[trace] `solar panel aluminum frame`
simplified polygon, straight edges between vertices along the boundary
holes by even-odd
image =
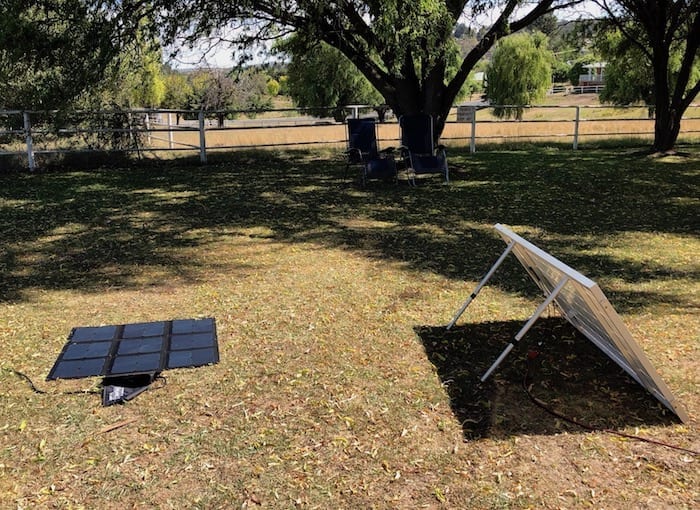
[[[509,253],[513,253],[546,297],[525,325],[483,376],[482,381],[490,375],[535,322],[550,302],[560,310],[564,318],[589,339],[628,374],[683,421],[687,422],[689,417],[633,338],[627,327],[596,283],[500,224],[494,227],[507,245],[506,249],[448,325],[450,329]]]

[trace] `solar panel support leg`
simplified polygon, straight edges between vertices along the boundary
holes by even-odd
[[[473,292],[460,308],[446,327],[447,330],[451,329],[459,318],[489,280],[508,255],[512,250],[515,244],[512,240],[501,255],[482,279],[476,288]]]
[[[499,365],[508,354],[534,324],[549,305],[556,297],[569,280],[565,275],[553,290],[539,306],[527,322],[516,335],[513,342],[510,342],[501,354],[481,378],[483,383]]]

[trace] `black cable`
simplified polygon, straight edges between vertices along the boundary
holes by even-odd
[[[31,388],[35,393],[42,394],[46,394],[47,392],[40,389],[36,387],[31,379],[25,374],[21,372],[14,369],[8,368],[3,367],[3,369],[14,374],[23,379],[29,384]]]
[[[528,384],[530,377],[530,366],[532,361],[539,354],[532,351],[527,355],[526,365],[526,369],[522,384],[525,392],[533,403],[548,413],[566,422],[594,432],[603,432],[625,438],[656,445],[684,452],[693,455],[700,455],[700,452],[681,447],[663,442],[634,435],[627,434],[611,429],[606,428],[602,429],[583,423],[573,418],[567,416],[553,409],[545,403],[536,397],[532,395]]]
[[[159,374],[155,377],[154,381],[162,381],[162,383],[158,386],[154,386],[151,388],[148,389],[157,390],[164,388],[167,384],[167,379],[166,377]]]
[[[42,390],[36,386],[30,377],[23,373],[12,368],[1,367],[5,370],[25,380],[29,385],[34,392],[38,394],[49,395],[49,394],[56,395],[74,395],[97,394],[101,392],[94,390],[85,390],[67,391],[56,393],[52,393]]]
[[[29,376],[19,371],[12,368],[0,367],[1,368],[6,371],[12,373],[21,378],[24,379],[35,393],[45,395],[73,395],[96,394],[100,394],[102,390],[81,390],[58,392],[59,393],[48,392],[37,387]],[[155,377],[154,381],[160,381],[159,386],[154,386],[148,389],[157,390],[164,388],[167,384],[167,378],[159,374]]]

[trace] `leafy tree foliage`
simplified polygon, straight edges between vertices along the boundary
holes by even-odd
[[[492,60],[487,69],[487,96],[490,101],[498,105],[527,105],[544,98],[551,84],[551,64],[553,57],[551,53],[547,48],[547,37],[541,33],[530,34],[523,33],[513,35],[499,41],[494,51]],[[496,107],[493,113],[499,117],[522,119],[523,107],[512,107],[508,108]]]
[[[121,16],[115,16],[110,2],[93,2],[89,0],[3,0],[0,8],[0,108],[31,109],[47,109],[62,108],[73,103],[88,90],[104,80],[107,69],[130,41],[134,41],[144,29],[142,18],[127,1],[120,5]]]
[[[600,96],[600,101],[621,105],[627,105],[642,102],[647,105],[653,105],[654,101],[653,70],[650,63],[636,45],[631,40],[624,38],[620,30],[614,29],[602,32],[597,45],[607,64],[605,70],[605,86]],[[653,115],[653,107],[650,111]]]
[[[281,75],[278,80],[280,87],[279,94],[284,95],[289,95],[288,77],[285,73],[285,75]]]
[[[95,87],[88,90],[84,95],[92,108],[108,106],[123,108],[140,108],[159,107],[165,98],[166,86],[161,59],[161,48],[155,41],[136,38],[123,47],[119,54],[108,64],[103,72],[103,78]]]
[[[528,4],[525,12],[521,0],[492,1],[488,0],[423,0],[419,2],[406,0],[364,1],[302,0],[294,2],[267,0],[241,0],[234,2],[209,2],[194,0],[153,0],[154,12],[160,15],[165,34],[172,39],[183,33],[190,35],[192,39],[225,35],[245,48],[252,43],[283,37],[292,32],[310,47],[321,41],[343,53],[379,92],[396,114],[424,112],[435,116],[438,134],[442,132],[447,115],[470,72],[497,40],[527,26],[541,16],[560,6],[573,4],[578,0],[539,0]],[[476,45],[463,56],[454,72],[450,70],[454,50],[453,33],[458,20],[465,15],[475,16],[488,10],[496,13],[493,25],[486,29]]]
[[[267,88],[267,93],[271,96],[276,96],[280,93],[281,87],[280,82],[273,78],[270,78],[267,82],[266,84]]]
[[[676,142],[684,112],[700,92],[700,74],[697,69],[700,64],[700,0],[671,0],[662,2],[649,0],[595,0],[607,14],[610,22],[626,41],[609,44],[610,55],[613,60],[613,82],[609,94],[610,99],[619,103],[627,103],[632,97],[644,95],[643,86],[633,85],[637,93],[630,91],[624,96],[611,91],[620,88],[619,83],[642,79],[639,75],[635,76],[628,72],[622,72],[615,76],[615,69],[621,69],[626,63],[633,63],[633,67],[649,67],[652,89],[648,95],[653,102],[655,117],[654,151],[665,152],[672,150]],[[640,74],[644,74],[644,69],[638,69]]]
[[[291,59],[288,66],[287,83],[289,94],[299,107],[310,108],[309,113],[319,116],[326,116],[331,113],[339,121],[344,120],[346,113],[343,107],[350,104],[359,104],[376,105],[382,103],[382,97],[374,87],[341,52],[325,43],[320,43],[310,49],[295,36],[278,46],[279,50],[291,54]]]
[[[552,64],[552,78],[555,83],[569,82],[573,85],[579,85],[579,77],[584,71],[582,66],[600,59],[593,54],[594,43],[599,21],[595,19],[584,19],[562,20],[558,21],[555,28],[552,28],[551,17],[545,16],[550,20],[540,24],[538,19],[528,30],[535,30],[539,26],[544,25],[542,32],[548,37],[548,45],[554,56]]]
[[[552,82],[556,83],[560,83],[564,82],[569,81],[569,73],[572,67],[568,61],[560,59],[556,55],[552,63]]]
[[[557,17],[552,13],[548,13],[536,19],[530,27],[531,30],[540,32],[548,36],[552,35],[557,29],[559,23]]]
[[[592,63],[596,61],[595,55],[589,53],[585,55],[578,58],[573,61],[567,75],[569,80],[573,86],[579,86],[580,76],[584,73],[585,69],[584,66]]]
[[[236,110],[257,110],[271,107],[271,100],[268,90],[268,76],[253,67],[236,73],[218,69],[202,69],[183,75],[178,78],[173,77],[169,78],[169,82],[172,86],[181,88],[185,93],[175,91],[166,93],[166,97],[170,97],[173,101],[169,106],[176,108],[214,111],[221,127],[225,118],[234,116]]]
[[[165,91],[164,99],[161,104],[162,107],[172,109],[185,109],[190,107],[190,99],[193,95],[193,88],[191,82],[184,73],[170,70],[164,75]]]
[[[49,3],[30,0],[8,0],[0,3],[0,87],[3,92],[0,96],[0,107],[22,109],[44,109],[60,107],[78,96],[90,85],[100,81],[104,67],[116,52],[111,40],[112,26],[105,18],[88,9],[84,3],[76,0],[58,0]]]

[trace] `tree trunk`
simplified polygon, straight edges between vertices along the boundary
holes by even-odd
[[[436,74],[424,81],[421,88],[416,88],[413,83],[403,82],[394,83],[395,94],[389,98],[385,97],[388,104],[397,117],[406,114],[415,114],[419,113],[431,115],[434,120],[434,136],[436,144],[442,133],[455,97],[449,97],[447,88],[440,76]]]
[[[677,110],[671,105],[667,104],[665,108],[656,107],[656,115],[654,129],[654,136],[653,151],[663,153],[672,151],[674,147],[680,131],[681,123],[681,117],[677,114]]]
[[[677,109],[671,98],[671,87],[669,81],[669,48],[661,38],[663,34],[655,34],[655,43],[652,49],[653,55],[652,63],[654,70],[655,115],[653,151],[664,153],[672,150],[680,129],[680,118],[677,114]]]

